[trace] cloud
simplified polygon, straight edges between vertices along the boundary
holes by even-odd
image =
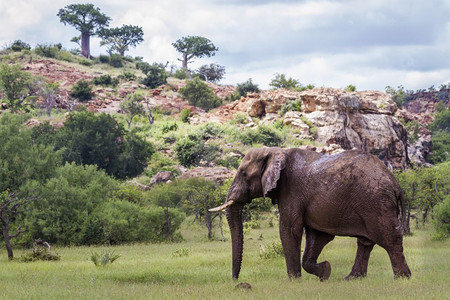
[[[148,62],[169,62],[178,66],[179,55],[171,45],[180,37],[188,35],[199,35],[209,38],[219,49],[216,56],[196,60],[190,67],[196,68],[203,64],[214,62],[225,66],[227,72],[224,83],[237,84],[251,78],[263,88],[267,87],[276,72],[298,79],[303,83],[314,83],[319,86],[344,87],[352,83],[359,89],[383,89],[387,85],[395,86],[401,84],[411,89],[448,82],[450,66],[447,58],[449,50],[450,24],[446,13],[450,8],[450,0],[401,0],[397,1],[387,0],[368,1],[350,0],[290,1],[254,0],[239,1],[199,0],[184,1],[176,0],[154,1],[128,0],[111,0],[107,2],[92,1],[106,14],[112,18],[111,27],[127,24],[142,26],[144,33],[144,42],[127,53],[132,56],[142,56]],[[57,10],[72,2],[64,0],[16,0],[0,2],[0,27],[9,29],[0,31],[0,45],[16,39],[22,39],[30,44],[62,42],[67,49],[77,46],[69,42],[72,37],[78,34],[74,28],[61,24],[56,16]],[[92,53],[96,55],[106,52],[94,38],[91,44]]]

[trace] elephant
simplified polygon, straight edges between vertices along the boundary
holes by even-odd
[[[242,212],[244,205],[259,197],[269,197],[279,210],[279,233],[284,253],[288,276],[292,279],[301,276],[301,267],[307,272],[315,275],[322,281],[327,280],[331,273],[331,266],[328,261],[316,262],[324,246],[338,236],[349,236],[357,238],[357,251],[355,261],[347,280],[366,276],[370,254],[375,244],[385,249],[389,255],[395,277],[410,277],[411,273],[403,252],[403,222],[405,215],[403,191],[391,172],[379,158],[364,152],[352,150],[332,155],[318,153],[314,151],[295,148],[262,147],[249,150],[243,159],[228,191],[225,204],[209,210],[215,212],[225,210],[231,233],[232,243],[232,279],[238,280],[241,267],[243,250],[243,225]],[[306,243],[301,261],[301,241],[304,232]],[[398,219],[402,209],[402,222]]]

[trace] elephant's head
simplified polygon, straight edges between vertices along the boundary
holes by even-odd
[[[279,180],[281,172],[285,167],[286,161],[286,155],[281,148],[259,148],[250,150],[243,160],[231,185],[227,195],[227,199],[225,204],[216,208],[210,209],[210,211],[218,211],[225,210],[231,233],[232,241],[232,273],[233,279],[238,279],[241,267],[243,247],[243,228],[242,209],[245,204],[251,202],[252,199],[265,196],[271,191],[277,187],[277,181]]]

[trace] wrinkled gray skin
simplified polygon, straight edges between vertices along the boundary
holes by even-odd
[[[280,215],[280,236],[285,255],[288,276],[292,278],[301,276],[301,266],[306,271],[317,276],[322,280],[329,279],[331,267],[328,261],[317,263],[317,259],[324,246],[336,236],[351,236],[357,238],[357,251],[353,268],[345,280],[366,276],[370,253],[376,243],[386,250],[390,258],[395,277],[411,277],[411,272],[404,257],[402,242],[402,224],[398,217],[400,208],[403,207],[403,193],[398,183],[391,173],[377,157],[357,151],[349,151],[335,155],[322,155],[312,151],[298,149],[260,148],[251,150],[243,159],[227,195],[227,203],[234,203],[225,210],[232,236],[232,278],[238,279],[242,261],[243,243],[242,208],[254,198],[265,196],[270,197],[274,204],[278,204]],[[304,231],[306,235],[306,242],[301,263],[300,259],[301,240]]]

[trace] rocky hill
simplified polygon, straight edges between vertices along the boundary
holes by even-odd
[[[206,112],[199,108],[191,106],[178,95],[178,89],[186,84],[183,80],[170,79],[167,84],[156,89],[148,89],[148,103],[154,108],[158,108],[176,116],[183,108],[190,108],[193,114],[190,119],[190,124],[200,124],[208,122],[226,123],[232,120],[238,113],[245,114],[249,121],[244,127],[255,127],[259,124],[273,124],[277,122],[295,128],[294,138],[301,140],[315,140],[314,145],[305,145],[304,147],[320,152],[333,153],[351,149],[359,149],[376,155],[393,168],[406,168],[409,158],[417,164],[424,164],[426,156],[431,150],[431,136],[426,127],[432,120],[435,102],[423,97],[417,97],[399,110],[389,94],[377,91],[348,92],[331,88],[319,88],[299,92],[282,89],[249,94],[234,102],[227,103],[212,111]],[[67,109],[74,105],[69,95],[69,89],[80,79],[90,80],[101,74],[87,71],[57,61],[45,59],[30,60],[22,68],[28,72],[60,83],[61,88],[57,103],[60,108]],[[121,113],[119,105],[126,95],[147,87],[135,82],[122,81],[116,89],[100,87],[94,88],[94,99],[81,105],[86,105],[89,110],[98,112]],[[408,143],[407,133],[399,118],[407,121],[416,120],[420,123],[420,138],[414,143]],[[217,95],[223,99],[234,92],[236,87],[211,85]],[[280,113],[283,107],[294,102],[298,103],[297,108]],[[208,175],[203,168],[200,173]],[[215,177],[223,179],[222,173]],[[211,174],[216,174],[218,170],[212,170]]]

